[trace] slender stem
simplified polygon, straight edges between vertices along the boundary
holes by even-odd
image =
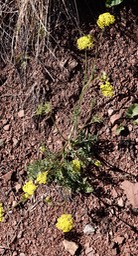
[[[53,117],[51,115],[51,118],[56,127],[57,130],[61,137],[64,141],[68,141],[62,134],[59,129],[56,123],[55,122]]]

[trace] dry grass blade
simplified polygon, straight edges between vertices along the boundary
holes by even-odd
[[[16,59],[17,56],[26,56],[30,52],[36,56],[36,58],[41,54],[47,49],[51,52],[51,40],[56,45],[58,44],[56,39],[55,34],[57,30],[63,22],[65,29],[66,27],[66,21],[68,21],[75,27],[79,28],[79,15],[76,0],[72,0],[69,2],[62,0],[58,0],[55,4],[55,1],[51,0],[39,0],[41,1],[33,0],[8,0],[1,4],[0,17],[1,26],[0,24],[0,56],[3,62],[6,62],[11,56],[11,59]]]

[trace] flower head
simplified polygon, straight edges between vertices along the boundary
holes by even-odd
[[[70,232],[68,231],[72,230],[73,226],[73,222],[72,215],[70,214],[62,214],[57,220],[56,226],[58,229],[63,231],[64,232]]]
[[[81,169],[81,163],[78,159],[74,159],[73,161],[72,159],[73,170],[76,171],[80,171]]]
[[[102,29],[105,27],[110,25],[114,23],[115,22],[115,18],[113,14],[112,16],[109,12],[105,12],[107,13],[104,13],[100,15],[99,16],[97,21],[97,25]]]
[[[27,199],[34,194],[34,190],[35,191],[37,187],[33,182],[31,179],[30,181],[26,182],[26,183],[22,188],[25,193],[24,196],[25,199]]]
[[[100,89],[104,97],[112,97],[114,94],[114,89],[112,85],[111,86],[110,82],[106,81],[105,83],[100,85]]]
[[[93,45],[93,39],[91,35],[88,35],[80,37],[77,41],[77,48],[80,50],[90,49]]]
[[[4,211],[2,203],[0,203],[0,222],[4,221],[3,220],[3,215]]]
[[[39,149],[41,153],[45,153],[46,152],[46,148],[43,144],[42,147],[41,145]]]
[[[36,182],[40,184],[46,184],[47,181],[48,171],[44,171],[46,172],[39,172],[37,176]]]

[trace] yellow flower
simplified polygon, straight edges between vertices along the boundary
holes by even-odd
[[[80,171],[81,169],[81,163],[78,159],[74,159],[73,161],[72,159],[73,170],[76,171]]]
[[[32,180],[31,180],[27,182],[22,188],[25,193],[23,197],[23,198],[27,199],[34,194],[34,190],[35,191],[37,187],[33,182]]]
[[[72,215],[70,214],[62,214],[57,220],[56,227],[60,230],[61,230],[66,233],[66,232],[70,232],[68,231],[72,230],[73,226],[73,222]]]
[[[45,153],[46,151],[46,147],[42,145],[43,146],[39,146],[41,147],[39,148],[41,153]]]
[[[3,215],[4,211],[2,203],[0,203],[0,222],[4,221],[3,220]]]
[[[110,82],[106,81],[105,83],[100,85],[101,93],[102,91],[103,96],[108,97],[112,97],[114,94],[114,89],[112,85],[111,86]]]
[[[94,163],[95,166],[100,167],[101,166],[101,162],[99,160],[95,160]]]
[[[90,49],[93,45],[93,39],[91,35],[85,35],[87,36],[80,37],[77,41],[77,47],[79,50]]]
[[[107,13],[104,13],[100,15],[99,16],[97,21],[97,25],[102,29],[105,27],[110,25],[114,23],[115,22],[115,18],[113,14],[112,16],[109,12],[105,12]]]
[[[52,204],[52,200],[50,196],[47,196],[44,200],[46,203],[51,204]]]
[[[47,181],[48,171],[44,171],[46,172],[39,172],[37,176],[36,182],[40,184],[46,184]]]

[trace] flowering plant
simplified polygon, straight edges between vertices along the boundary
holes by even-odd
[[[72,159],[73,170],[76,171],[80,171],[81,169],[81,163],[78,159],[74,159],[73,161]]]
[[[48,171],[44,171],[46,172],[39,172],[37,176],[36,182],[39,184],[46,184],[47,181]]]
[[[26,183],[22,188],[25,193],[24,196],[25,199],[27,199],[34,194],[34,190],[35,191],[37,187],[33,182],[31,179],[30,181],[26,182]]]
[[[66,233],[66,232],[70,232],[68,231],[72,230],[73,226],[73,222],[72,215],[70,214],[62,214],[57,220],[56,227],[60,230],[61,230]]]
[[[104,13],[100,15],[99,16],[97,21],[97,25],[102,29],[105,27],[110,25],[114,23],[115,22],[115,18],[113,14],[112,16],[109,12],[105,12],[107,13]]]
[[[109,81],[104,82],[106,83],[100,85],[100,88],[102,93],[104,97],[112,97],[114,94],[114,89],[112,85],[111,85]]]
[[[93,45],[93,39],[91,35],[88,35],[80,37],[77,41],[77,48],[80,50],[90,49]]]

